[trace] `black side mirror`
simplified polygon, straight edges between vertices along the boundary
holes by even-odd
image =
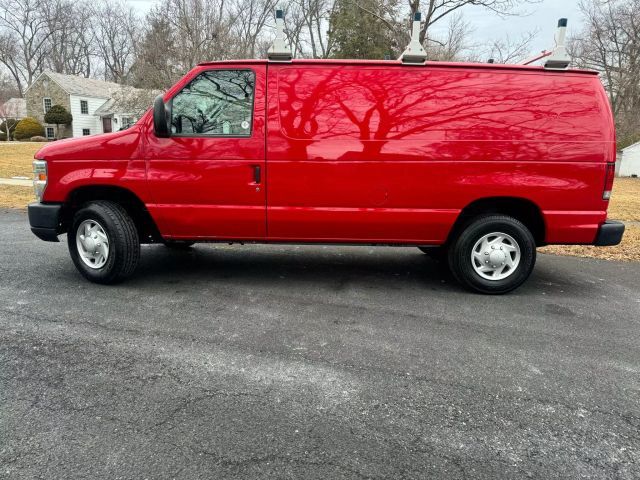
[[[167,138],[171,136],[170,121],[171,114],[165,105],[162,95],[159,95],[154,99],[153,110],[154,135],[160,138]]]

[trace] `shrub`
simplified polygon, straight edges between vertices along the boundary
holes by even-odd
[[[70,125],[73,119],[72,116],[62,105],[56,104],[51,107],[44,117],[44,122],[50,124],[56,124],[56,137],[59,137],[59,125]]]
[[[14,132],[14,138],[17,140],[22,140],[29,139],[34,136],[45,136],[44,127],[34,118],[30,117],[26,117],[18,122]]]
[[[32,142],[46,142],[47,140],[47,138],[42,136],[34,136],[30,138],[31,143]]]
[[[8,123],[10,139],[12,139],[14,135],[14,131],[16,126],[18,122],[15,118],[9,118],[5,121],[3,121],[0,125],[0,139],[5,140],[7,135],[6,135],[7,125]]]

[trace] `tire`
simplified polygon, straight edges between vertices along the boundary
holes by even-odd
[[[530,275],[534,267],[536,259],[536,245],[532,234],[522,222],[512,217],[500,215],[489,215],[475,219],[465,226],[453,240],[449,249],[448,258],[449,267],[457,281],[470,290],[485,294],[504,294],[514,290],[524,283]]]
[[[74,215],[71,226],[67,236],[69,252],[76,268],[89,281],[101,284],[114,284],[122,281],[133,274],[138,264],[140,256],[140,246],[138,234],[135,224],[124,208],[116,203],[109,201],[93,201],[82,206]]]
[[[184,241],[165,241],[164,245],[168,248],[170,249],[177,250],[186,250],[193,246],[196,242]]]

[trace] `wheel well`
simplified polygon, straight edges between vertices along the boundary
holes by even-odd
[[[134,193],[127,189],[113,186],[88,186],[78,188],[70,193],[65,204],[63,219],[63,225],[66,231],[70,225],[76,211],[84,204],[90,201],[99,200],[106,200],[115,202],[122,206],[132,218],[136,226],[141,243],[151,243],[163,240],[155,223],[145,205]]]
[[[466,206],[461,212],[449,235],[448,241],[473,219],[480,215],[493,214],[501,214],[510,216],[515,218],[522,222],[531,232],[535,240],[537,246],[544,245],[545,237],[545,225],[542,213],[538,206],[534,203],[526,199],[514,197],[491,197],[477,200]]]

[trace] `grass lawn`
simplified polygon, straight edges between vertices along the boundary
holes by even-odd
[[[0,208],[13,208],[26,209],[27,205],[33,201],[35,201],[35,196],[33,188],[18,186],[0,185]]]
[[[640,225],[626,222],[640,222],[640,178],[616,178],[614,185],[608,215],[610,219],[620,220],[627,223],[623,241],[620,245],[612,247],[566,246],[550,246],[539,249],[540,252],[545,253],[605,259],[612,260],[640,261]]]
[[[612,193],[612,198],[608,212],[608,216],[612,219],[640,222],[640,178],[616,178]]]
[[[35,142],[31,143],[27,142],[0,142],[0,178],[10,178],[16,176],[20,176],[32,178],[32,163],[34,155],[45,143],[41,143]]]
[[[627,224],[622,244],[612,247],[574,246],[561,246],[557,245],[540,248],[538,252],[560,255],[564,255],[604,259],[609,260],[632,261],[640,261],[640,226]]]
[[[622,244],[615,247],[563,246],[552,246],[541,248],[541,252],[545,253],[620,260],[640,261],[640,224],[628,224]],[[629,222],[640,222],[640,179],[626,178],[618,178],[615,182],[609,210],[609,218]],[[35,153],[44,143],[0,142],[0,178],[10,178],[16,176],[32,177],[32,161]],[[34,199],[32,188],[0,185],[0,208],[25,208],[28,203]]]

